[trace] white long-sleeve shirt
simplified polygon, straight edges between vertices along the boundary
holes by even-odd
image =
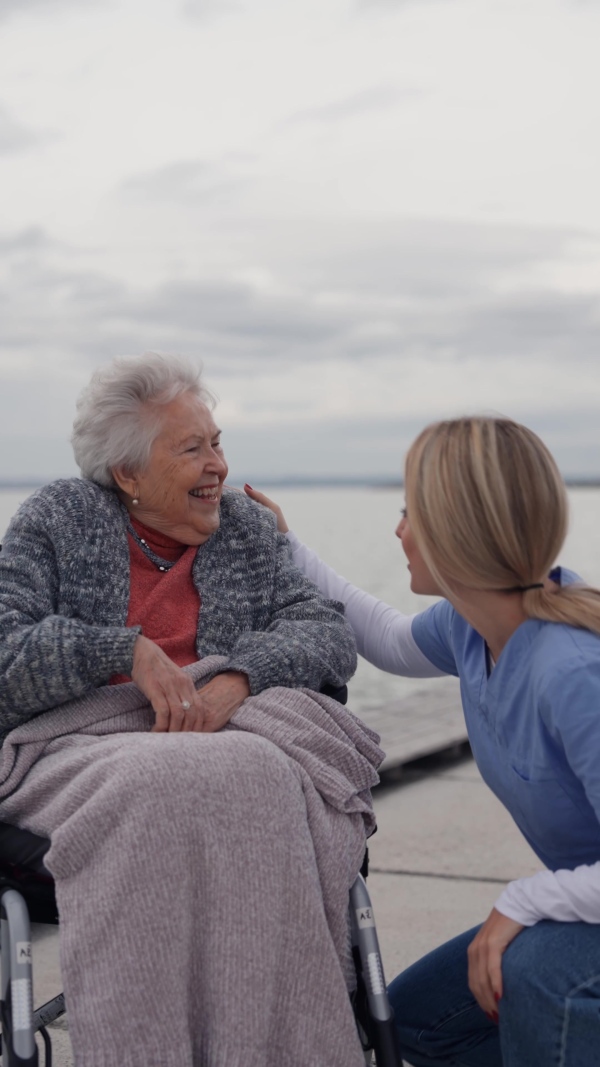
[[[328,598],[337,600],[345,604],[346,616],[355,634],[359,653],[372,664],[387,672],[409,677],[440,677],[445,673],[430,662],[418,646],[412,634],[413,615],[405,615],[350,583],[331,568],[290,531],[287,535],[295,564]],[[600,862],[590,865],[582,865],[573,870],[541,871],[532,876],[510,882],[494,905],[499,912],[525,926],[530,926],[543,919],[565,922],[581,921],[600,924]]]
[[[422,653],[412,635],[412,620],[415,615],[405,615],[389,605],[348,582],[320,559],[316,553],[302,544],[293,532],[289,531],[287,536],[291,545],[294,563],[328,598],[340,601],[344,604],[346,617],[355,634],[359,654],[380,669],[390,673],[414,678],[442,677],[445,673],[438,668]]]

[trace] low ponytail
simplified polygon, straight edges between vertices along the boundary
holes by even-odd
[[[600,589],[580,584],[571,584],[557,587],[556,591],[540,590],[532,590],[523,594],[523,606],[526,614],[531,618],[568,625],[589,630],[600,635]]]

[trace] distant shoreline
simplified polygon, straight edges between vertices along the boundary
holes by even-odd
[[[256,487],[271,489],[322,488],[368,488],[388,490],[392,489],[399,490],[403,489],[403,482],[382,477],[346,478],[334,475],[317,478],[296,476],[284,477],[259,477],[253,474],[252,479]],[[0,480],[0,490],[13,490],[38,488],[49,483],[55,479],[28,479],[19,480]],[[570,488],[586,488],[595,489],[600,488],[600,475],[588,477],[578,476],[565,476],[565,484]]]

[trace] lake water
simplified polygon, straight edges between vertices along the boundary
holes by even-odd
[[[304,488],[273,491],[273,495],[283,508],[289,523],[301,539],[317,551],[319,555],[348,579],[406,613],[418,611],[431,602],[430,598],[417,597],[411,593],[405,559],[398,541],[394,535],[403,501],[402,490],[363,488]],[[571,519],[570,533],[558,561],[578,572],[591,584],[600,586],[600,488],[570,489]],[[358,672],[351,684],[350,706],[359,713],[371,712],[435,684],[420,680],[403,679],[384,674],[361,660]],[[0,490],[0,538],[18,506],[33,490],[25,489]]]

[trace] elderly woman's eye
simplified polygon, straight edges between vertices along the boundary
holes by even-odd
[[[401,517],[402,519],[406,519],[407,517],[407,511],[406,507],[402,507],[404,508],[401,508]]]

